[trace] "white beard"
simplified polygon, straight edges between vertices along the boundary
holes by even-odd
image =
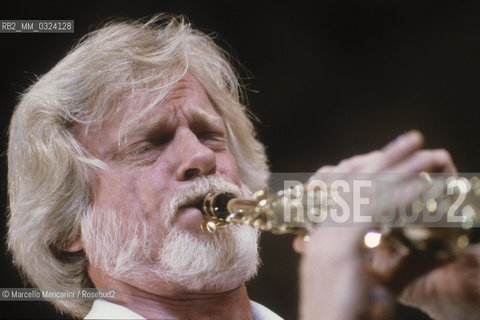
[[[82,221],[82,235],[85,251],[91,264],[114,278],[129,282],[150,284],[156,280],[168,283],[175,287],[190,291],[207,290],[227,290],[238,286],[255,275],[259,264],[258,249],[258,230],[248,226],[231,226],[212,235],[200,236],[182,229],[171,223],[179,207],[198,196],[213,192],[228,191],[238,195],[245,194],[247,188],[239,188],[218,177],[211,176],[195,179],[189,189],[176,195],[167,203],[162,204],[161,214],[165,219],[164,233],[159,237],[155,235],[145,218],[132,214],[126,219],[110,209],[94,208],[85,215]]]

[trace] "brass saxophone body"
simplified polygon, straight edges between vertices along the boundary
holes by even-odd
[[[397,220],[392,224],[379,224],[372,226],[371,231],[378,234],[383,242],[387,241],[392,245],[402,250],[414,249],[419,250],[430,250],[434,248],[440,254],[454,251],[459,248],[465,248],[471,241],[471,230],[479,224],[478,206],[480,193],[480,181],[476,176],[470,179],[453,177],[434,180],[426,172],[420,175],[423,182],[428,185],[424,194],[423,201],[413,201],[410,210],[424,210],[431,214],[439,214],[444,217],[452,214],[452,206],[456,206],[453,214],[461,212],[461,217],[466,217],[461,222],[458,218],[455,227],[445,226],[440,227],[420,225],[410,225],[406,222]],[[286,214],[284,210],[292,204],[292,193],[306,190],[306,185],[299,185],[293,188],[282,190],[270,196],[264,191],[256,192],[253,196],[253,200],[245,200],[237,198],[235,194],[224,192],[213,194],[207,194],[203,201],[202,209],[204,216],[201,226],[204,231],[215,232],[232,224],[248,225],[277,234],[291,233],[309,238],[308,233],[316,224],[309,219],[303,214]],[[320,191],[303,200],[314,206],[308,210],[320,210],[321,206],[333,199],[331,194],[326,195],[324,191]],[[376,247],[371,245],[365,244],[369,247]]]

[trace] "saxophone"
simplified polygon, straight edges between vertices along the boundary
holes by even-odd
[[[364,244],[367,248],[373,248],[384,242],[402,251],[419,250],[433,250],[438,255],[450,254],[456,250],[464,248],[475,239],[474,228],[479,225],[480,219],[479,211],[480,179],[476,176],[469,179],[465,177],[448,177],[432,178],[429,174],[422,172],[418,177],[419,182],[423,188],[421,199],[412,200],[411,205],[408,209],[410,214],[426,213],[429,217],[438,217],[435,223],[424,224],[413,223],[407,219],[396,219],[387,223],[381,221],[371,224],[369,231],[365,233]],[[277,234],[289,233],[304,237],[308,241],[308,232],[319,224],[309,218],[309,214],[322,212],[326,205],[338,202],[338,196],[333,189],[320,188],[300,199],[294,195],[305,194],[310,191],[308,182],[270,195],[265,191],[259,191],[253,194],[253,200],[240,199],[235,194],[224,192],[207,194],[203,200],[202,207],[203,219],[201,223],[202,230],[213,233],[232,224],[247,225]],[[298,210],[292,213],[292,207],[297,209],[299,205],[303,208],[309,206],[308,210]],[[450,223],[442,224],[448,220]]]

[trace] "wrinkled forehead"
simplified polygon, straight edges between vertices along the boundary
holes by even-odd
[[[180,112],[188,119],[201,117],[208,118],[211,120],[216,119],[223,123],[222,119],[217,113],[206,92],[199,82],[194,77],[187,73],[177,82],[173,85],[166,95],[162,95],[156,96],[155,92],[144,92],[140,91],[131,97],[122,101],[117,115],[108,120],[109,126],[118,127],[121,135],[124,131],[136,126],[157,122],[160,118],[163,119],[173,120]]]

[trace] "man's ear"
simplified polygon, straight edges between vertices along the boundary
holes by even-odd
[[[72,252],[70,253],[77,252],[83,250],[83,242],[81,238],[80,238],[71,244],[62,248],[61,250],[67,252]]]

